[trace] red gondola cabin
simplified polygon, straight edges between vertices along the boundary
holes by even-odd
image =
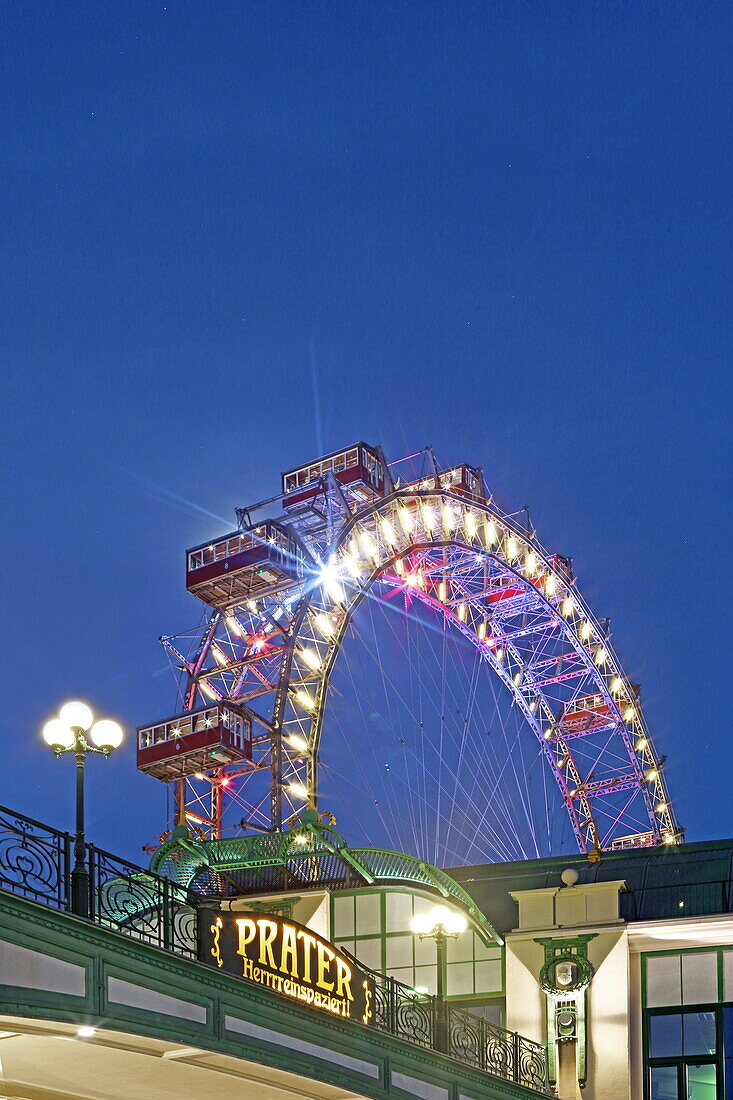
[[[439,480],[441,486],[451,492],[474,501],[485,501],[485,496],[482,477],[479,470],[466,464],[463,464],[440,473]]]
[[[288,586],[298,579],[299,553],[297,543],[290,533],[273,521],[268,520],[244,531],[235,531],[217,540],[196,547],[187,551],[187,590],[206,603],[223,608],[254,599]]]
[[[283,507],[287,512],[307,504],[318,494],[320,481],[331,472],[347,494],[363,504],[386,494],[389,490],[389,478],[385,463],[378,450],[360,442],[347,449],[330,454],[313,462],[282,474]]]
[[[582,734],[613,725],[618,721],[617,715],[607,701],[603,694],[598,693],[577,699],[565,705],[559,723],[559,727],[562,732],[569,734]],[[627,698],[617,698],[616,703],[622,717],[631,704]]]
[[[231,703],[219,703],[137,729],[137,767],[144,773],[165,781],[202,772],[251,758],[251,718]]]

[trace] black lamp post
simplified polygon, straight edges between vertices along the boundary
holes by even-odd
[[[428,914],[417,914],[412,921],[412,930],[420,939],[435,938],[437,957],[436,1006],[436,1049],[443,1053],[448,1053],[448,1036],[446,995],[446,957],[447,939],[456,937],[466,930],[467,924],[466,918],[461,914],[450,910],[445,906],[437,905]]]
[[[95,723],[91,709],[82,702],[75,701],[64,704],[60,709],[59,717],[51,720],[44,726],[43,737],[57,757],[66,754],[73,754],[76,764],[76,822],[74,852],[74,864],[71,874],[71,909],[74,914],[88,918],[90,914],[90,899],[89,870],[86,860],[84,813],[84,768],[87,754],[99,754],[107,757],[122,741],[123,731],[115,721],[101,720]],[[88,733],[92,744],[85,739]]]

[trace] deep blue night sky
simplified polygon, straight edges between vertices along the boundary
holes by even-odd
[[[581,587],[598,615],[611,615],[614,643],[631,678],[642,683],[647,720],[667,764],[670,789],[689,840],[730,834],[730,513],[731,9],[728,3],[179,3],[137,3],[6,2],[2,9],[0,318],[2,470],[3,681],[1,801],[58,826],[71,824],[72,768],[42,745],[38,728],[65,698],[80,695],[130,727],[170,712],[175,688],[156,638],[194,624],[199,608],[183,587],[183,550],[233,525],[233,508],[276,492],[280,471],[360,438],[381,444],[392,458],[431,442],[440,458],[482,463],[498,500],[508,508],[528,504],[544,544],[573,556]],[[132,736],[115,760],[90,763],[89,833],[102,846],[133,856],[163,822],[165,788],[134,771]]]

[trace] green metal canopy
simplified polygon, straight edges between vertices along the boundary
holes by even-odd
[[[153,854],[150,870],[206,898],[227,898],[310,889],[343,890],[371,886],[420,888],[449,901],[462,911],[485,943],[494,942],[501,945],[503,941],[472,897],[448,874],[413,856],[381,849],[351,848],[332,825],[324,824],[314,811],[305,811],[291,830],[215,840],[194,839],[182,828],[176,829],[172,837]]]

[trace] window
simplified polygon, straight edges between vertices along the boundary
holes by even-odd
[[[651,1068],[651,1100],[679,1100],[678,1081],[678,1068],[674,1066],[665,1066]]]
[[[680,1057],[684,1055],[693,1056],[714,1055],[716,1051],[716,1026],[715,1012],[695,1012],[651,1015],[649,1022],[649,1058],[669,1058]]]
[[[332,900],[332,938],[363,962],[411,987],[436,992],[436,942],[428,937],[422,940],[411,932],[412,915],[429,911],[437,900],[409,890],[386,889],[382,891],[369,891],[333,895]],[[469,928],[458,937],[448,941],[446,961],[447,994],[451,997],[503,994],[503,950],[492,942],[487,945]]]
[[[643,961],[645,980],[645,1041],[647,1061],[648,1100],[719,1100],[725,1095],[726,1100],[733,1099],[733,1006],[719,1004],[733,993],[730,987],[733,976],[733,951],[727,948],[646,955]],[[723,1093],[723,1080],[727,1083]]]
[[[646,957],[646,1003],[649,1008],[691,1004],[714,1003],[718,1001],[717,975],[718,952],[712,951],[670,955],[650,956]]]

